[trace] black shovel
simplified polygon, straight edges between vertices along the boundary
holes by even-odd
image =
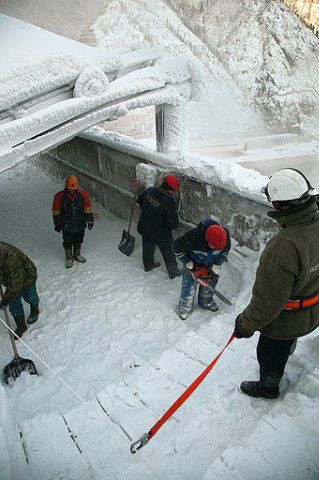
[[[27,372],[32,375],[38,374],[35,365],[33,361],[19,356],[12,332],[8,328],[8,331],[12,347],[14,353],[14,357],[12,361],[4,367],[3,372],[3,380],[7,385],[11,386],[13,382],[19,377],[22,372]],[[3,307],[5,319],[7,325],[11,330],[11,325],[7,307]],[[1,299],[3,299],[3,292],[2,287],[0,284]]]
[[[135,193],[133,202],[127,231],[123,230],[122,237],[122,238],[118,246],[119,250],[126,255],[129,256],[131,255],[134,249],[135,243],[135,237],[130,234],[130,230],[136,201],[138,193],[138,189],[139,187],[138,185]]]

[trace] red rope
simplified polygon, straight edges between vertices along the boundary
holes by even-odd
[[[152,438],[168,419],[173,415],[195,390],[205,378],[208,374],[213,368],[225,350],[236,336],[233,332],[232,334],[224,347],[221,351],[205,369],[187,389],[180,396],[149,431],[147,435],[148,441]]]

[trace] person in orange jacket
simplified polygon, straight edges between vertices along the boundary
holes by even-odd
[[[66,268],[71,268],[73,265],[73,259],[79,262],[83,263],[87,260],[81,254],[81,245],[83,241],[86,225],[90,231],[94,225],[94,218],[90,199],[86,191],[78,188],[78,180],[75,176],[71,175],[67,177],[64,189],[55,194],[52,207],[52,211],[54,224],[54,230],[58,232],[62,232],[63,240],[63,246],[65,250],[66,258]]]

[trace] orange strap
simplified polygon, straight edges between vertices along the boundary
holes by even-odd
[[[224,351],[232,341],[235,337],[234,332],[230,337],[223,349],[197,378],[180,396],[171,406],[158,421],[148,432],[148,439],[150,440],[167,420],[173,415],[176,411],[188,398],[195,390],[200,384],[212,369],[219,359]]]
[[[313,296],[305,299],[289,300],[284,306],[284,310],[298,310],[304,308],[310,307],[318,303],[319,301],[319,295],[318,293]]]
[[[179,397],[148,432],[143,434],[139,439],[131,444],[130,450],[132,454],[137,453],[157,432],[163,425],[178,409],[188,398],[195,390],[205,378],[208,374],[213,368],[225,350],[235,337],[234,331],[221,351],[206,368],[195,380]]]

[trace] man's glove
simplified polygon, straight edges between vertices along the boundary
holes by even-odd
[[[92,222],[88,223],[87,226],[89,231],[93,229],[94,223]]]
[[[220,276],[221,272],[221,266],[215,264],[213,265],[212,265],[211,269],[212,273],[218,276]]]
[[[0,303],[0,309],[2,309],[7,306],[9,302],[7,301],[9,300],[3,299]]]
[[[61,233],[62,229],[62,226],[60,225],[55,225],[54,228],[55,231],[59,233]]]
[[[242,338],[250,338],[252,335],[253,337],[254,332],[249,332],[241,327],[240,320],[241,314],[239,314],[236,319],[235,322],[235,326],[234,331],[235,337],[239,339]]]
[[[191,260],[189,261],[185,264],[185,265],[187,269],[192,270],[193,270],[194,266],[194,264],[192,260]]]

